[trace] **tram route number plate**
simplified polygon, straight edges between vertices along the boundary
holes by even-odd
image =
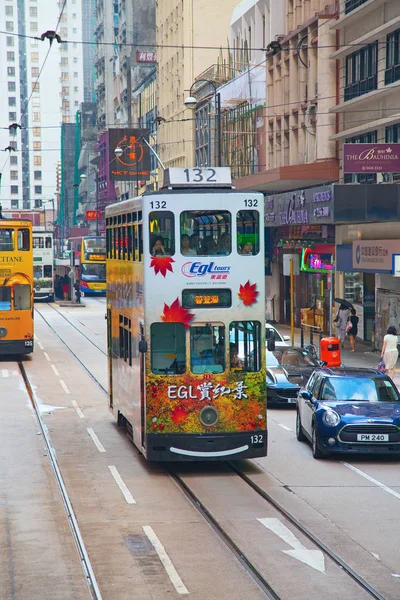
[[[230,168],[226,167],[208,167],[206,168],[170,168],[165,171],[164,178],[164,185],[195,186],[206,186],[210,187],[219,186],[230,186],[232,183]]]
[[[364,433],[366,434],[357,434],[357,441],[368,442],[385,442],[389,441],[389,435],[387,434],[368,434]]]
[[[262,434],[253,434],[255,435],[251,435],[251,442],[253,446],[260,446],[264,444],[264,435]]]

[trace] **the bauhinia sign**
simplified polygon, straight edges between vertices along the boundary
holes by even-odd
[[[362,144],[345,143],[343,146],[343,169],[344,173],[396,173],[400,172],[400,144],[379,143],[375,144]]]

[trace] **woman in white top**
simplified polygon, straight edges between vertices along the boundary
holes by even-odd
[[[393,381],[395,371],[395,367],[398,357],[398,342],[397,331],[394,326],[390,326],[387,331],[387,333],[384,337],[384,340],[382,348],[381,356],[383,359],[385,364],[386,372]]]

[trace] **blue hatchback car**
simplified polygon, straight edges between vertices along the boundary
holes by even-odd
[[[306,386],[300,389],[296,402],[297,413],[296,424],[296,436],[299,441],[309,440],[312,444],[312,453],[314,458],[319,459],[334,453],[394,454],[400,452],[400,394],[390,378],[374,369],[352,368],[326,368],[316,370],[309,380]]]

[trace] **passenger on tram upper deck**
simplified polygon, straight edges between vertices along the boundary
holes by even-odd
[[[196,256],[197,252],[195,248],[190,247],[190,239],[188,235],[186,234],[182,234],[181,237],[181,254],[185,256]]]
[[[164,242],[163,237],[159,236],[154,240],[154,245],[152,249],[152,254],[153,256],[164,255],[168,255],[164,247]]]

